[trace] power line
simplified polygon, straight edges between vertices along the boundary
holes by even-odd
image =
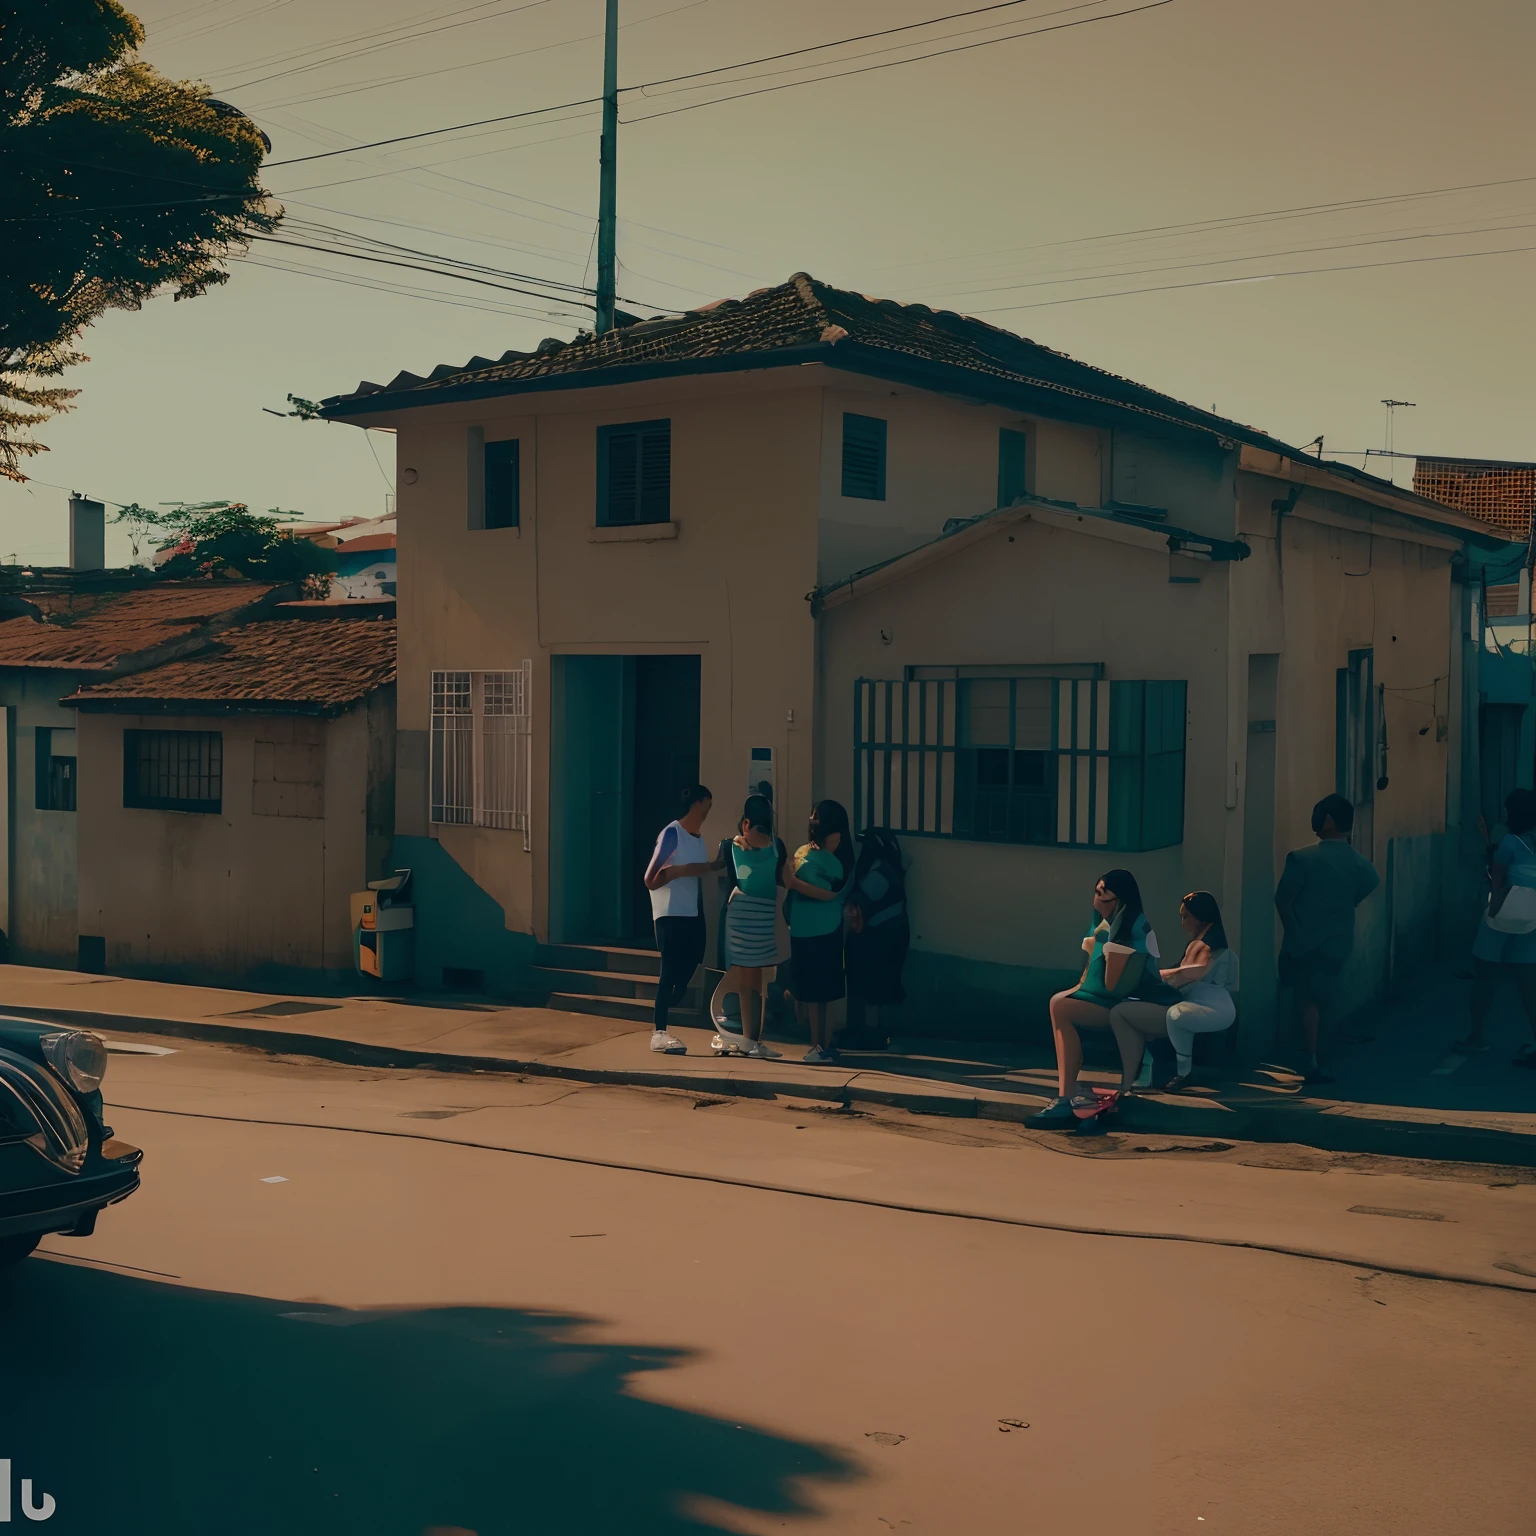
[[[1148,226],[973,253],[962,256],[938,258],[895,264],[875,270],[892,271],[967,260],[990,255],[1006,255],[1137,236],[1162,235],[1201,231],[1220,226],[1238,227],[1282,218],[1308,216],[1465,192],[1525,184],[1536,181],[1536,174],[1454,185],[1446,187],[1342,200],[1155,226]]]
[[[1049,307],[1156,292],[1173,291],[1211,286],[1234,286],[1246,283],[1275,280],[1287,277],[1457,260],[1536,251],[1536,245],[1498,248],[1472,252],[1450,253],[1385,261],[1343,264],[1286,271],[1234,279],[1206,279],[1184,283],[1157,285],[1103,294],[1083,295],[970,311],[974,315],[1007,313],[1040,307]]]
[[[545,114],[574,107],[600,104],[601,97],[591,97],[530,110],[436,128],[364,143],[345,149],[337,149],[280,161],[269,161],[265,168],[273,169],[387,146]],[[818,77],[812,80],[765,88],[769,91],[787,89],[799,84],[813,84],[820,80],[835,79],[921,61],[928,58],[990,46],[1040,32],[1048,32],[1112,19],[1172,4],[1175,0],[1150,0],[1146,3],[1126,10],[1051,27],[1030,29],[1001,37],[939,50],[911,58]],[[911,30],[916,26],[931,26],[947,20],[958,19],[978,12],[966,11],[931,19],[926,23],[909,24],[809,48],[798,52],[814,52],[845,46],[850,42]],[[741,93],[662,112],[645,114],[629,121],[638,122],[752,95],[766,93],[761,90]],[[745,61],[700,73],[719,74],[773,60],[764,58]],[[675,82],[679,77],[669,80],[660,80],[621,88],[621,94],[644,92],[652,87]],[[1015,6],[1027,0],[1011,0]]]

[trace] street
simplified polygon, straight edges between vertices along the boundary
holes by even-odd
[[[106,1091],[116,1133],[146,1148],[144,1188],[82,1241],[56,1237],[1,1285],[5,1456],[56,1503],[50,1533],[364,1533],[380,1536],[813,1531],[1342,1533],[1527,1532],[1536,1502],[1529,1443],[1529,1362],[1536,1350],[1536,1182],[1522,1170],[1404,1164],[1285,1148],[1124,1136],[1077,1144],[1000,1125],[482,1075],[378,1072],[188,1043],[167,1055],[114,1053]],[[1159,1241],[1050,1228],[1075,1226],[1164,1233]]]

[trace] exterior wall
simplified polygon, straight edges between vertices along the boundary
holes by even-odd
[[[748,748],[771,745],[777,754],[781,804],[810,804],[814,629],[805,596],[815,584],[817,482],[822,420],[819,384],[796,369],[758,375],[696,378],[451,407],[395,420],[400,484],[399,687],[400,766],[395,863],[418,867],[418,978],[429,986],[441,965],[479,968],[498,990],[512,990],[548,927],[550,658],[557,654],[694,654],[701,658],[701,777],[721,798],[705,836],[722,837],[746,784]],[[440,668],[511,668],[533,662],[533,760],[531,849],[519,831],[428,824],[429,673]],[[661,417],[672,420],[672,527],[596,531],[596,432],[600,425]],[[481,426],[488,442],[517,436],[521,443],[521,527],[470,530],[467,434]],[[480,942],[472,960],[436,952],[422,907],[435,899],[462,911],[479,890],[502,912],[501,943]],[[430,838],[453,861],[447,867],[416,844]],[[448,943],[456,924],[438,924]]]
[[[79,917],[82,932],[103,937],[109,972],[282,988],[313,983],[318,972],[340,979],[353,975],[349,899],[368,879],[367,793],[370,751],[368,710],[357,707],[331,721],[305,716],[138,716],[110,713],[81,713]],[[137,809],[123,806],[123,731],[137,729],[222,732],[223,804],[219,814]]]
[[[79,674],[39,669],[7,669],[0,673],[0,697],[8,711],[10,730],[9,790],[10,798],[9,921],[7,931],[10,958],[13,962],[72,968],[77,962],[76,886],[77,813],[36,809],[36,732],[39,728],[76,729],[75,710],[61,707],[58,701],[74,691],[83,679]]]
[[[1188,686],[1184,843],[1143,853],[987,843],[917,836],[906,838],[913,937],[906,1029],[944,1029],[959,1010],[969,1031],[1041,1030],[1048,993],[1076,977],[1078,944],[1093,883],[1106,868],[1121,864],[1134,871],[1166,952],[1178,952],[1178,898],[1192,887],[1214,892],[1245,963],[1241,1037],[1246,1051],[1269,1051],[1276,1043],[1272,885],[1288,849],[1311,842],[1310,808],[1335,787],[1336,675],[1352,649],[1374,647],[1376,683],[1384,684],[1389,786],[1375,795],[1372,856],[1384,888],[1359,911],[1355,954],[1338,1007],[1347,1014],[1371,999],[1410,961],[1408,946],[1433,953],[1440,836],[1445,830],[1449,742],[1433,729],[1432,684],[1448,710],[1452,647],[1450,560],[1455,540],[1417,532],[1395,536],[1307,499],[1276,524],[1273,484],[1244,480],[1241,510],[1253,555],[1239,563],[1181,561],[1056,514],[1012,526],[883,586],[872,584],[821,617],[826,769],[818,791],[852,803],[854,679],[901,677],[907,665],[1103,663],[1106,679],[1186,679]],[[1250,744],[1267,737],[1272,756],[1272,804],[1247,806]],[[1264,677],[1264,657],[1275,657],[1272,697],[1249,699],[1249,674]]]
[[[972,517],[997,506],[999,430],[1005,428],[1026,434],[1026,482],[1031,493],[1093,506],[1102,501],[1106,431],[1029,417],[846,375],[831,374],[823,398],[817,581],[824,585],[937,538],[948,519]],[[847,411],[887,421],[887,497],[882,502],[841,496],[842,416]]]
[[[905,666],[1103,663],[1105,679],[1181,679],[1188,682],[1185,839],[1182,846],[1146,852],[1017,845],[914,836],[904,838],[914,948],[907,971],[909,1025],[954,1033],[957,1003],[966,1017],[963,1032],[1013,1033],[1044,1022],[1044,1000],[1080,972],[1080,941],[1095,882],[1106,869],[1123,864],[1137,875],[1151,920],[1170,951],[1176,947],[1178,898],[1192,886],[1221,891],[1225,825],[1220,810],[1227,703],[1225,654],[1219,640],[1226,617],[1227,566],[1205,564],[1199,584],[1170,584],[1167,552],[1031,521],[1015,524],[933,565],[824,612],[821,622],[826,698],[825,777],[819,791],[852,805],[855,678],[901,678]]]

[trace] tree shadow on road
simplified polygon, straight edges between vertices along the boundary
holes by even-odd
[[[434,1531],[496,1536],[694,1536],[730,1529],[711,1520],[707,1501],[784,1516],[810,1512],[813,1481],[847,1479],[856,1468],[834,1451],[639,1397],[627,1391],[635,1376],[679,1364],[686,1351],[582,1340],[583,1317],[491,1307],[452,1307],[359,1312],[186,1288],[36,1257],[0,1282],[0,1457],[10,1458],[17,1490],[23,1477],[58,1501],[49,1536],[112,1532],[116,1536],[418,1536]]]

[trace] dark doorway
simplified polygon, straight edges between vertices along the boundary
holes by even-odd
[[[676,815],[679,792],[698,778],[700,747],[700,664],[698,656],[556,656],[552,661],[550,904],[552,937],[558,942],[652,946],[649,901],[641,879],[658,831]]]

